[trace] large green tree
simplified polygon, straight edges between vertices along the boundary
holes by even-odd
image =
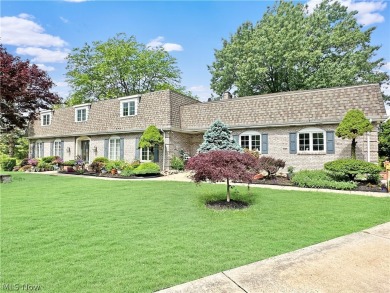
[[[373,128],[371,122],[367,119],[362,111],[358,109],[350,109],[346,114],[343,119],[340,123],[336,130],[335,135],[344,139],[351,139],[351,158],[356,160],[356,144],[357,146],[356,138],[363,135],[366,132],[370,132]]]
[[[390,119],[380,125],[379,134],[379,155],[388,159],[390,159]]]
[[[182,93],[185,89],[180,86],[180,71],[176,65],[176,59],[173,57],[161,47],[152,49],[147,47],[143,44],[137,42],[134,36],[129,37],[125,34],[118,34],[114,37],[109,39],[105,42],[100,41],[96,41],[91,44],[86,44],[82,47],[73,49],[67,59],[67,80],[73,91],[67,104],[74,104],[118,97],[165,89],[175,89]]]
[[[241,25],[229,40],[223,40],[223,48],[215,51],[215,60],[208,70],[212,73],[211,88],[218,94],[232,90],[239,96],[298,90],[350,85],[365,83],[381,83],[389,80],[388,74],[378,71],[384,63],[382,58],[374,58],[380,46],[371,46],[371,37],[374,27],[364,30],[357,22],[355,18],[356,12],[348,12],[346,7],[337,2],[326,0],[318,5],[312,13],[308,13],[307,8],[304,4],[300,3],[280,1],[266,11],[261,20],[254,24],[247,22]]]

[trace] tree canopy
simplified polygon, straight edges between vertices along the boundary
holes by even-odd
[[[203,137],[204,140],[197,151],[201,153],[206,152],[213,150],[227,150],[242,151],[242,149],[234,140],[231,136],[231,132],[223,122],[217,119],[209,128],[205,133]]]
[[[355,19],[356,11],[348,12],[346,7],[335,1],[324,0],[310,14],[304,4],[281,1],[268,9],[261,19],[255,24],[248,22],[241,25],[229,40],[223,40],[222,49],[215,51],[215,60],[209,68],[212,77],[211,82],[211,88],[219,95],[226,91],[234,90],[236,95],[241,96],[307,89],[352,85],[364,83],[381,83],[389,80],[389,75],[378,70],[384,65],[384,58],[374,59],[379,47],[370,45],[371,37],[374,27],[368,29],[364,31]]]
[[[234,180],[240,182],[250,183],[258,171],[258,159],[247,153],[242,153],[231,150],[213,150],[205,153],[199,153],[194,157],[190,158],[186,165],[186,169],[194,171],[192,178],[196,183],[209,180],[212,182],[222,182],[226,180],[227,184],[227,202],[230,202],[230,180]]]
[[[164,140],[164,139],[157,127],[153,125],[150,125],[143,133],[140,139],[139,143],[139,147],[142,148],[154,147],[154,146],[163,144]]]
[[[379,134],[379,156],[384,157],[388,159],[390,159],[390,119],[380,125]]]
[[[67,58],[67,80],[73,91],[67,104],[75,104],[119,97],[159,90],[172,89],[183,92],[184,88],[180,86],[181,73],[176,64],[176,59],[173,57],[161,47],[151,49],[142,44],[137,42],[135,36],[128,36],[122,33],[104,42],[100,41],[95,41],[90,44],[86,44],[82,47],[73,49]]]
[[[17,128],[24,129],[29,121],[35,117],[39,110],[49,109],[55,104],[61,101],[60,97],[55,93],[51,92],[52,87],[55,85],[47,73],[28,61],[22,61],[19,56],[14,56],[8,52],[0,44],[0,72],[1,76],[0,99],[0,106],[1,110],[0,119],[0,125],[2,130],[8,132]]]
[[[371,122],[367,119],[362,111],[358,109],[350,109],[346,114],[343,119],[340,123],[336,130],[335,134],[343,139],[347,138],[352,140],[351,147],[351,158],[356,159],[356,138],[363,135],[366,132],[370,132],[373,128]]]

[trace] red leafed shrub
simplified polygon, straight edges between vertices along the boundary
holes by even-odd
[[[280,159],[276,159],[272,157],[266,156],[261,156],[258,161],[259,162],[259,166],[258,166],[260,170],[263,170],[267,172],[267,177],[275,176],[275,175],[279,170],[280,169],[285,167],[285,161],[284,161]]]
[[[258,166],[258,159],[249,154],[235,151],[219,150],[215,150],[204,153],[200,153],[194,157],[190,158],[186,165],[186,169],[191,170],[195,172],[192,178],[195,182],[199,182],[208,180],[212,182],[218,182],[227,181],[227,202],[230,202],[230,180],[239,181],[247,183],[250,183],[254,176],[257,172],[256,169]]]

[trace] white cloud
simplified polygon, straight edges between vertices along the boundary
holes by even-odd
[[[16,51],[17,54],[24,55],[32,56],[33,57],[32,61],[34,62],[38,62],[47,63],[45,62],[54,63],[59,63],[64,62],[69,52],[69,50],[58,50],[60,49],[52,50],[34,47],[28,47],[26,48],[17,48]]]
[[[64,23],[68,23],[69,21],[69,20],[61,16],[59,17],[62,22]]]
[[[348,8],[348,11],[357,11],[358,13],[356,17],[358,23],[363,25],[367,25],[384,22],[385,18],[379,12],[383,11],[387,7],[387,3],[382,0],[377,1],[367,0],[363,1],[349,0],[340,0],[339,2]],[[309,13],[312,13],[314,9],[322,0],[310,0],[307,2]]]
[[[158,36],[158,37],[150,41],[147,45],[148,48],[153,49],[160,47],[162,47],[165,51],[169,52],[174,51],[183,51],[183,47],[179,44],[171,43],[164,43],[164,37],[160,36]]]
[[[34,19],[35,17],[29,14],[25,13],[22,13],[18,15],[19,18],[26,19]]]
[[[67,82],[61,81],[56,81],[54,82],[57,88],[58,87],[68,87],[69,86]]]
[[[34,64],[36,65],[41,69],[48,72],[56,70],[55,69],[55,68],[51,66],[47,66],[44,64]]]
[[[7,17],[0,17],[1,35],[2,43],[6,45],[23,46],[50,47],[62,47],[68,44],[59,37],[44,33],[44,28],[38,24],[30,20],[25,18],[26,17],[32,18],[26,14],[22,14],[16,17],[15,16]]]
[[[385,63],[382,67],[382,69],[384,69],[386,71],[390,71],[390,62]]]

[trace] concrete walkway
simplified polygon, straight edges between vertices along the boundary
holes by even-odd
[[[341,237],[295,251],[213,275],[197,280],[160,291],[160,293],[197,292],[222,292],[246,292],[250,293],[259,292],[368,292],[390,292],[390,222],[360,232]]]

